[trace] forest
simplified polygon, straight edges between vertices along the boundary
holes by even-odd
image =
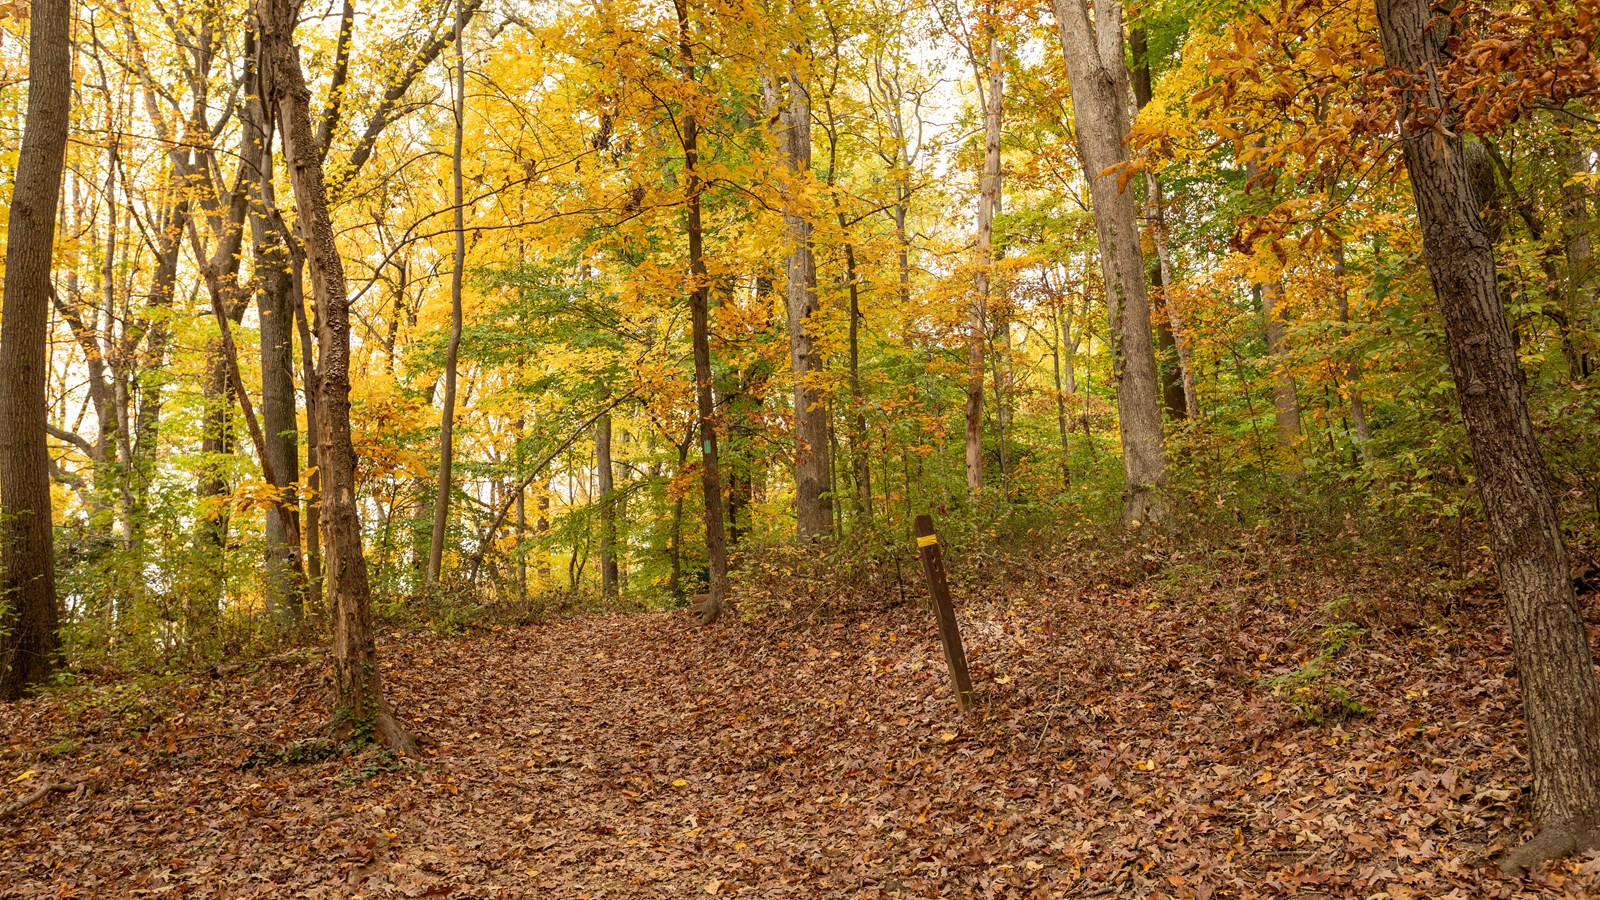
[[[0,897],[483,897],[1577,898],[1600,896],[1600,264],[1600,0],[106,0],[0,0],[0,200],[6,203],[0,324]]]

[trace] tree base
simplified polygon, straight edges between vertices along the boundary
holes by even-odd
[[[696,620],[698,625],[703,626],[707,626],[712,624],[719,620],[723,611],[723,605],[719,603],[715,604],[708,602],[696,611]]]
[[[1600,827],[1579,829],[1557,826],[1547,826],[1531,839],[1501,858],[1499,866],[1502,873],[1509,876],[1516,876],[1547,861],[1562,858],[1584,850],[1600,847]]]
[[[1142,484],[1125,488],[1123,495],[1123,525],[1128,528],[1151,527],[1161,530],[1167,530],[1172,524],[1172,513],[1160,486],[1156,484]]]
[[[724,610],[725,603],[714,600],[709,593],[695,594],[690,608],[699,626],[705,626],[715,623],[721,616]]]
[[[420,751],[418,739],[389,709],[381,708],[374,714],[369,722],[361,723],[345,709],[336,714],[329,727],[333,739],[340,742],[371,742],[393,752],[415,757]]]

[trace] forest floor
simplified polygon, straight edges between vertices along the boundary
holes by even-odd
[[[230,675],[78,687],[0,709],[0,810],[49,783],[65,787],[0,818],[0,897],[1162,897],[1437,898],[1600,896],[1600,855],[1549,864],[1525,880],[1499,877],[1492,858],[1526,836],[1522,731],[1502,614],[1493,599],[1363,602],[1360,575],[1238,565],[1202,575],[1164,558],[1157,564],[1180,574],[1185,601],[1170,596],[1175,578],[1088,580],[1042,562],[969,591],[961,613],[979,699],[974,714],[957,714],[928,612],[910,592],[903,602],[794,602],[701,630],[680,613],[585,615],[538,625],[479,629],[460,637],[386,633],[381,650],[393,704],[427,742],[419,760],[333,747],[318,740],[326,713],[321,660],[303,656],[248,666]]]

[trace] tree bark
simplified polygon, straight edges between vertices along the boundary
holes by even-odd
[[[1349,397],[1349,407],[1353,436],[1363,458],[1369,458],[1371,436],[1366,414],[1364,400],[1359,388],[1362,373],[1359,353],[1350,353],[1345,372]],[[1336,298],[1340,325],[1348,332],[1350,325],[1349,293],[1346,278],[1346,265],[1343,241],[1336,241],[1333,246],[1333,273],[1336,280]]]
[[[692,113],[685,116],[681,132],[684,157],[685,224],[691,281],[690,296],[692,338],[699,432],[701,440],[703,505],[709,575],[708,596],[700,608],[699,623],[706,626],[720,618],[727,601],[727,548],[720,472],[719,467],[709,339],[709,276],[704,258],[701,207],[702,184],[699,173],[698,122]],[[692,84],[697,78],[691,40],[687,0],[674,0],[677,21],[679,62],[683,78]]]
[[[1154,313],[1156,337],[1162,358],[1171,361],[1160,368],[1161,392],[1166,415],[1175,422],[1189,415],[1189,385],[1193,382],[1187,372],[1187,353],[1178,346],[1172,317]],[[1167,262],[1164,210],[1159,180],[1154,173],[1147,171],[1145,175],[1146,193],[1146,217],[1156,255],[1148,270],[1153,303],[1164,309],[1168,306],[1167,290],[1172,284]],[[1129,48],[1132,59],[1131,76],[1136,112],[1143,110],[1153,99],[1153,85],[1146,31],[1140,23],[1129,28]]]
[[[307,316],[305,302],[303,252],[292,242],[287,226],[274,210],[273,219],[280,236],[291,249],[294,314],[302,354],[303,392],[307,415],[306,442],[306,460],[308,471],[304,523],[308,583],[306,593],[307,603],[321,610],[324,584],[322,559],[321,496],[321,477],[318,456],[319,439],[317,401],[319,389],[313,354],[312,330]]]
[[[1124,464],[1123,518],[1125,523],[1151,522],[1164,526],[1171,518],[1164,492],[1166,473],[1158,378],[1152,339],[1150,309],[1134,197],[1118,187],[1119,172],[1107,170],[1130,161],[1124,138],[1128,131],[1128,75],[1123,55],[1121,6],[1116,0],[1097,1],[1093,24],[1085,0],[1052,0],[1067,66],[1074,109],[1077,142],[1094,210],[1110,325],[1108,333],[1117,395]]]
[[[968,372],[965,413],[966,474],[969,493],[977,495],[983,487],[983,450],[982,443],[983,383],[994,275],[993,222],[1001,203],[1001,159],[1000,148],[1003,118],[1003,90],[1004,82],[1003,49],[992,18],[986,27],[987,84],[984,88],[984,158],[977,215],[976,260],[973,301],[969,325]]]
[[[3,297],[0,308],[0,596],[7,598],[0,610],[0,651],[0,700],[14,700],[48,681],[59,665],[58,609],[55,588],[46,401],[48,327],[53,249],[68,133],[71,96],[71,4],[66,0],[33,0],[29,28],[29,87],[22,144],[18,157],[10,209]]]
[[[1579,178],[1591,174],[1590,150],[1569,138],[1562,142],[1561,160],[1563,180],[1561,189],[1563,249],[1567,265],[1564,297],[1569,308],[1568,343],[1574,347],[1569,374],[1574,378],[1586,378],[1594,371],[1595,343],[1595,298],[1592,222],[1587,184]]]
[[[463,152],[465,101],[465,55],[460,37],[468,14],[463,0],[458,3],[454,39],[457,62],[454,83],[452,177],[454,228],[454,259],[451,278],[451,320],[444,363],[441,426],[439,441],[439,475],[434,504],[432,529],[427,571],[427,583],[433,586],[439,583],[449,518],[453,479],[454,429],[459,349],[463,324],[463,282],[465,263],[464,197]]]
[[[260,359],[262,383],[262,425],[266,468],[270,470],[274,485],[282,494],[282,501],[266,512],[267,567],[266,578],[268,610],[287,631],[298,628],[304,615],[304,570],[299,543],[300,517],[298,512],[299,446],[294,366],[295,296],[296,282],[290,250],[270,218],[275,205],[270,117],[263,114],[259,138],[257,176],[259,196],[253,199],[250,216],[260,327]]]
[[[370,588],[362,549],[361,530],[355,495],[355,455],[351,435],[349,391],[350,313],[344,269],[335,244],[322,170],[309,113],[310,95],[293,40],[296,5],[292,0],[260,0],[258,8],[270,98],[282,127],[284,154],[293,188],[318,312],[320,363],[318,370],[319,461],[324,475],[322,505],[327,551],[327,585],[335,609],[333,643],[336,729],[353,737],[370,737],[393,749],[414,754],[417,742],[389,708],[383,695],[370,608]]]
[[[786,307],[791,363],[795,381],[794,414],[797,531],[801,541],[818,540],[832,530],[833,508],[830,486],[832,466],[828,436],[827,407],[816,384],[824,369],[824,358],[816,347],[813,317],[817,310],[817,276],[812,244],[812,222],[798,195],[801,181],[809,176],[812,162],[810,93],[798,70],[791,68],[785,76],[763,79],[767,102],[773,116],[772,135],[779,154],[793,182],[783,188],[784,209],[783,215],[788,237]]]
[[[619,591],[619,569],[617,553],[617,527],[615,506],[612,443],[613,432],[611,415],[607,413],[598,419],[595,426],[595,449],[600,526],[600,552],[602,596],[610,601],[616,599]]]
[[[858,269],[853,246],[847,242],[845,248],[846,275],[849,300],[848,357],[851,398],[851,429],[850,442],[852,470],[858,497],[859,513],[863,522],[870,522],[873,514],[871,472],[868,450],[868,433],[865,414],[866,404],[860,370],[860,326],[862,318]]]
[[[1281,281],[1275,279],[1258,286],[1264,322],[1264,334],[1269,364],[1272,369],[1271,391],[1274,407],[1275,428],[1281,471],[1287,479],[1292,479],[1303,473],[1298,446],[1302,429],[1301,416],[1296,379],[1287,371],[1287,327],[1284,321],[1282,306],[1283,290]]]
[[[1582,611],[1575,596],[1549,475],[1540,455],[1496,275],[1493,247],[1475,200],[1448,92],[1441,88],[1435,64],[1445,57],[1449,18],[1429,26],[1436,14],[1427,0],[1375,0],[1386,62],[1395,75],[1401,98],[1400,127],[1403,150],[1423,237],[1423,251],[1444,322],[1447,350],[1489,528],[1489,538],[1507,608],[1522,694],[1533,785],[1533,816],[1541,828],[1539,836],[1501,861],[1512,872],[1545,859],[1600,845],[1600,693]]]

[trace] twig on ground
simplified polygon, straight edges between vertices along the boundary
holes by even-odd
[[[47,782],[13,803],[0,809],[0,820],[5,819],[41,800],[51,793],[69,793],[85,785],[82,784]]]

